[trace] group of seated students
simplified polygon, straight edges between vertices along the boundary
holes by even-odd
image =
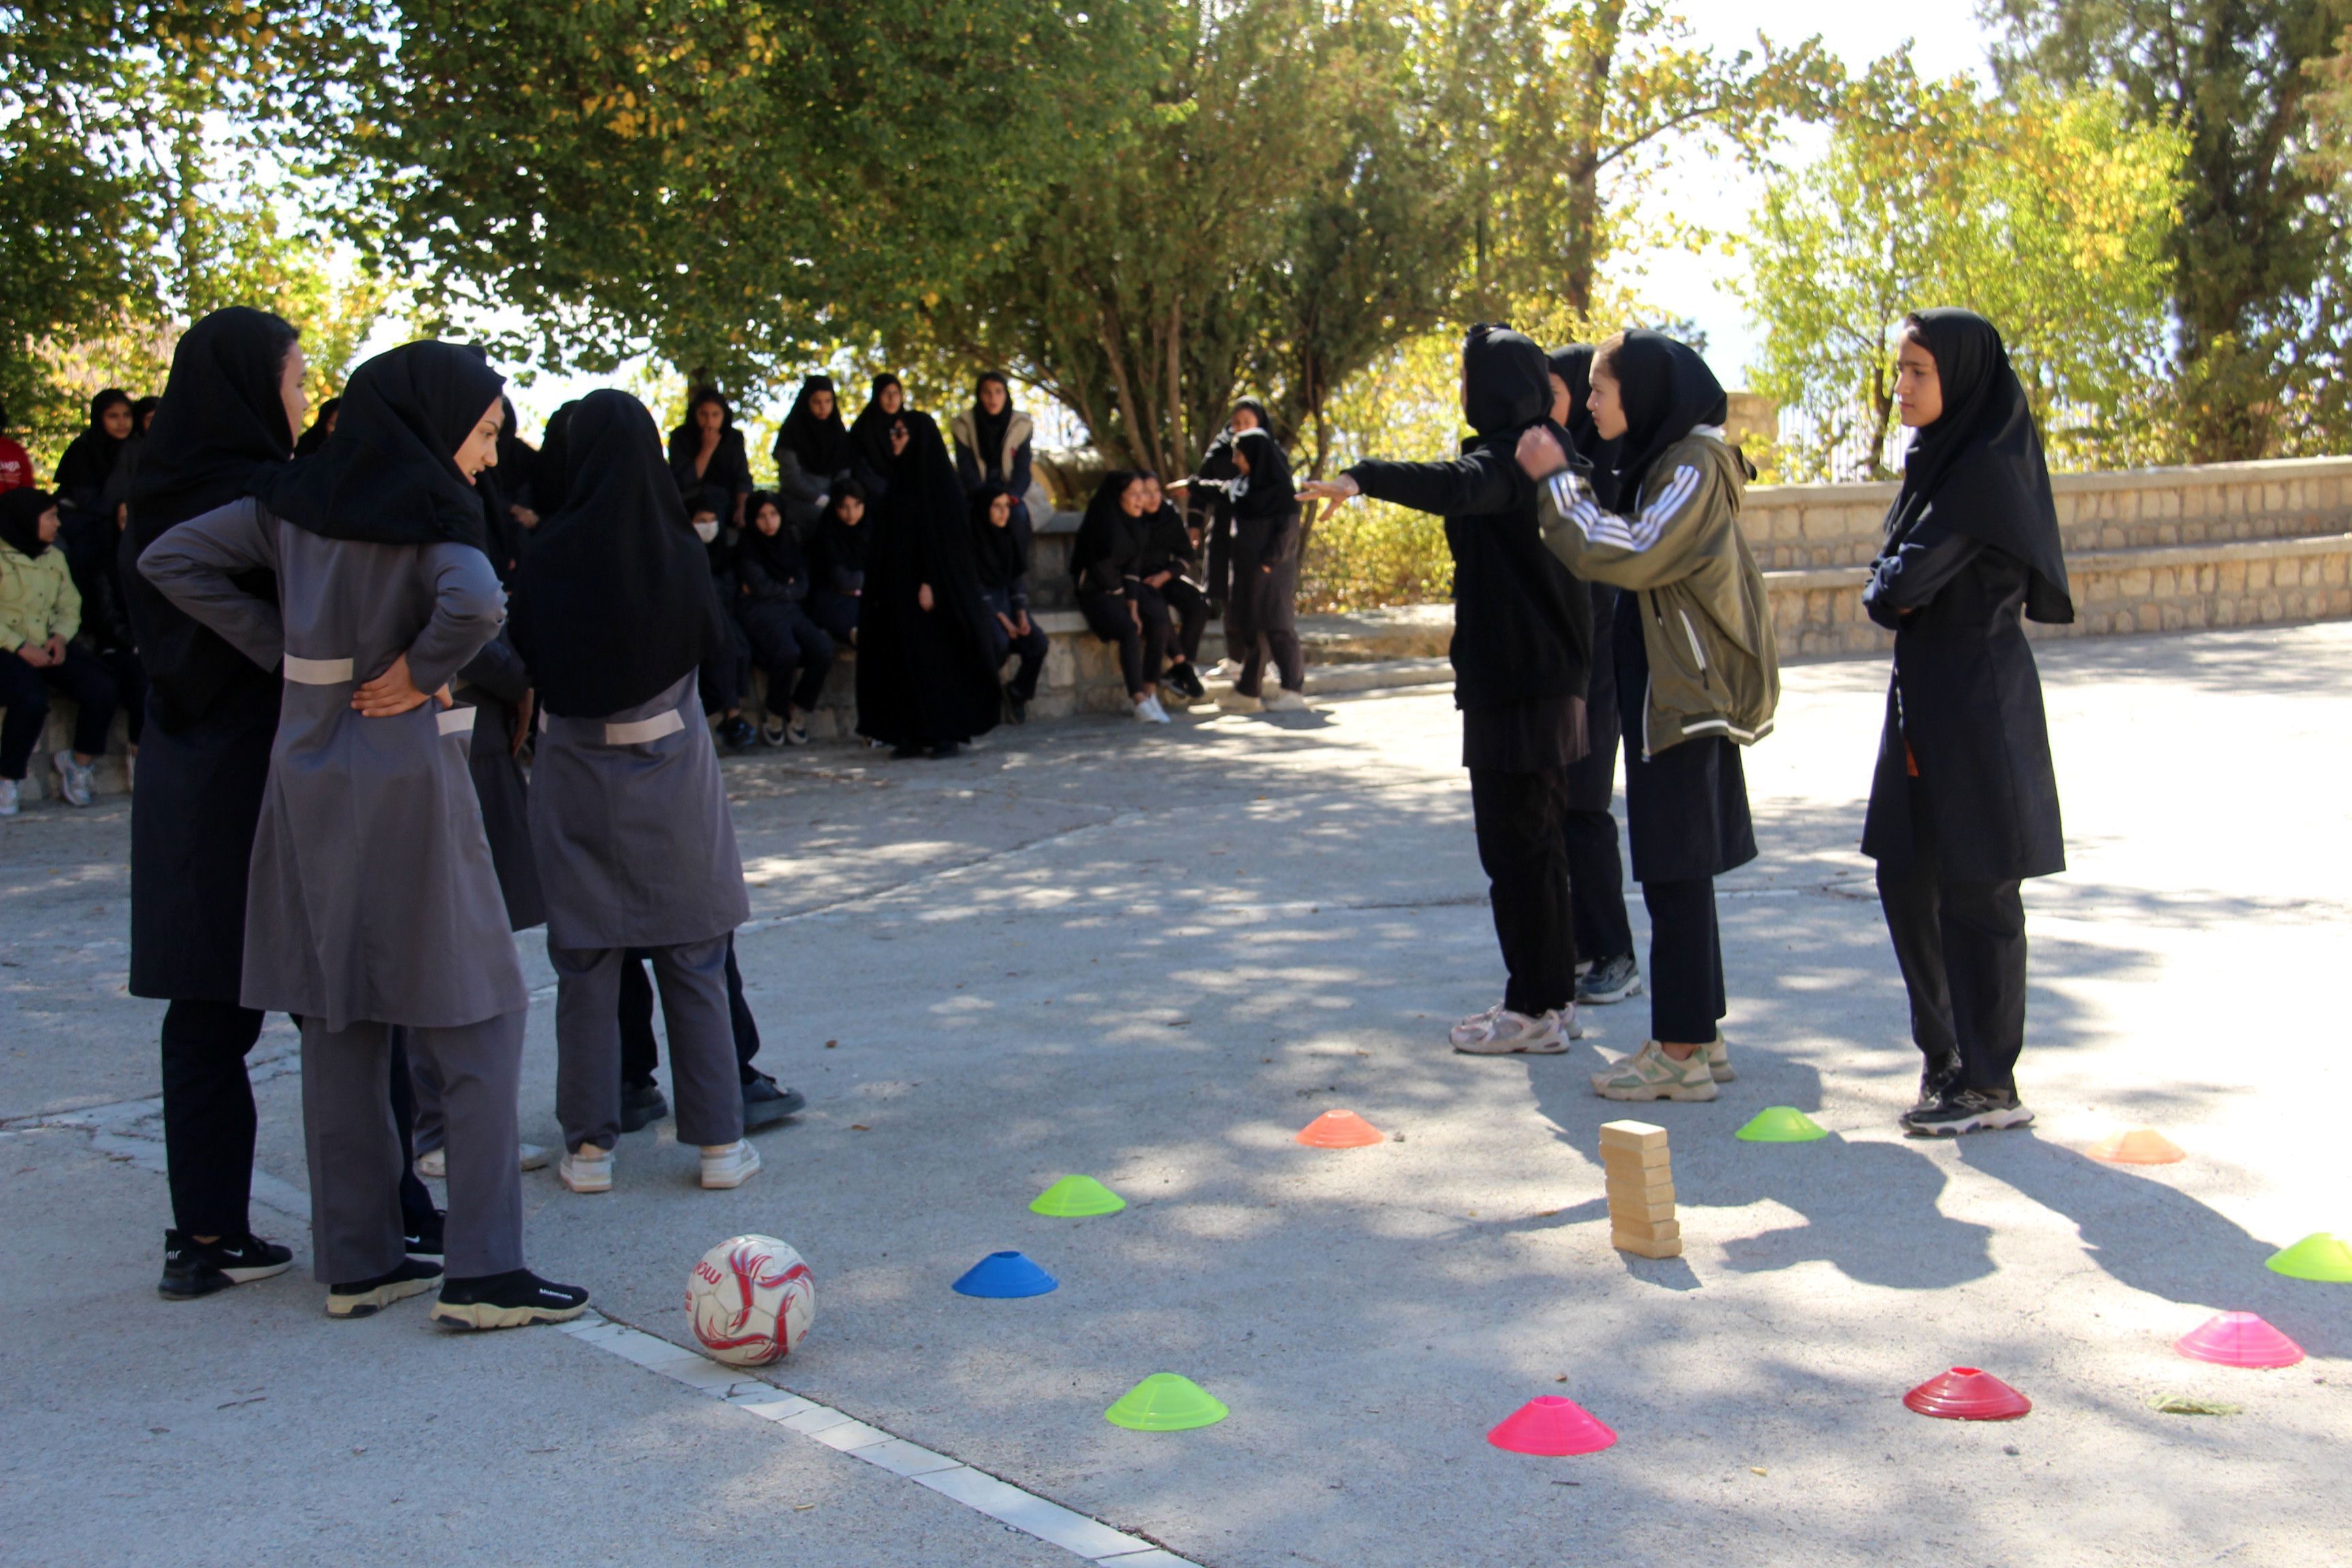
[[[21,788],[47,721],[52,693],[66,696],[78,705],[73,738],[49,759],[58,795],[72,806],[91,805],[94,764],[107,749],[112,719],[119,708],[127,717],[129,757],[135,758],[143,728],[146,680],[124,606],[120,558],[125,504],[149,425],[159,401],[110,387],[92,397],[88,424],[61,454],[51,492],[36,488],[31,462],[18,445],[0,437],[0,817],[18,812]]]

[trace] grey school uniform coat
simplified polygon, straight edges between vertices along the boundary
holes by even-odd
[[[705,941],[732,931],[750,916],[741,864],[714,747],[690,672],[650,701],[597,720],[568,718],[542,709],[529,800],[531,839],[546,904],[549,941],[564,948],[659,947]]]
[[[319,1019],[336,1032],[360,1022],[454,1028],[526,1009],[529,1004],[467,760],[474,710],[427,703],[396,718],[362,718],[348,705],[356,685],[381,674],[404,651],[416,686],[436,690],[498,632],[504,597],[487,557],[464,544],[394,545],[331,540],[282,522],[249,497],[177,525],[140,556],[139,571],[162,592],[264,668],[284,667],[284,697],[249,868],[242,1005]],[[231,580],[255,569],[276,574],[279,605],[256,599]]]

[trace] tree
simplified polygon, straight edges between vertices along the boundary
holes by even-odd
[[[2167,348],[2168,243],[2176,218],[2182,138],[2165,128],[2135,128],[2118,93],[2096,87],[2063,98],[2027,83],[2009,100],[1985,100],[1968,79],[1922,83],[1905,52],[1877,62],[1841,95],[1830,151],[1819,163],[1769,188],[1748,243],[1753,268],[1747,290],[1767,334],[1759,390],[1803,414],[1808,432],[1786,443],[1778,458],[1792,475],[1883,477],[1892,418],[1891,337],[1905,314],[1927,307],[1955,304],[1979,310],[2000,327],[2057,456],[2080,461],[2147,455],[2159,436],[2149,428],[2151,388],[2160,386]]]
[[[2340,237],[2340,209],[2326,201],[2327,179],[2307,159],[2312,63],[2329,54],[2352,13],[2348,0],[1999,0],[1994,12],[2010,26],[2011,44],[1996,57],[2006,83],[2035,75],[2051,83],[2112,82],[2143,125],[2177,125],[2188,141],[2180,220],[2168,240],[2172,305],[2179,330],[2179,395],[2191,454],[2201,462],[2263,457],[2289,438],[2299,346],[2307,341]]]

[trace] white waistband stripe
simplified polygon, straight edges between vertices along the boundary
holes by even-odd
[[[677,711],[673,710],[641,721],[619,723],[607,723],[604,726],[605,744],[616,746],[647,743],[685,730],[684,721]]]
[[[462,735],[469,736],[473,730],[478,710],[475,706],[457,706],[440,711],[436,716],[438,733],[443,736]]]
[[[283,658],[283,671],[286,679],[299,684],[317,686],[328,686],[349,683],[354,679],[354,667],[352,658],[323,659],[306,658],[288,654]]]

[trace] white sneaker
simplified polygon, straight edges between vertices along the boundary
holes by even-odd
[[[700,1183],[705,1189],[730,1189],[739,1187],[761,1168],[761,1160],[758,1149],[744,1139],[732,1144],[703,1152],[701,1158]]]
[[[1146,696],[1136,704],[1136,715],[1139,721],[1162,724],[1173,722],[1156,696]]]
[[[1310,706],[1303,692],[1277,687],[1275,691],[1263,697],[1263,708],[1268,711],[1308,711]]]
[[[20,813],[20,787],[17,780],[0,780],[0,816],[13,816]]]
[[[548,1163],[548,1152],[542,1146],[523,1142],[519,1145],[519,1169],[527,1172],[543,1168]]]
[[[1612,1070],[1591,1075],[1594,1092],[1606,1100],[1623,1101],[1670,1100],[1682,1101],[1707,1101],[1716,1099],[1718,1091],[1703,1048],[1680,1062],[1665,1055],[1654,1039]]]
[[[58,777],[60,793],[69,805],[79,807],[87,807],[91,804],[92,769],[77,762],[70,749],[61,749],[53,754],[53,766]]]
[[[436,1148],[418,1157],[415,1163],[415,1171],[421,1180],[442,1180],[446,1178],[446,1152]],[[519,1169],[527,1172],[543,1168],[548,1163],[548,1152],[541,1146],[525,1142],[519,1145]]]
[[[612,1187],[613,1152],[593,1144],[583,1144],[578,1152],[567,1152],[558,1164],[558,1178],[572,1191],[578,1194],[607,1193]]]
[[[1262,712],[1265,705],[1261,699],[1229,690],[1217,699],[1217,707],[1223,711],[1245,714]]]
[[[1476,1016],[1455,1026],[1450,1036],[1454,1050],[1465,1054],[1499,1055],[1517,1054],[1563,1054],[1568,1048],[1570,1026],[1560,1009],[1549,1010],[1538,1017],[1529,1017],[1498,1005],[1487,1014]]]

